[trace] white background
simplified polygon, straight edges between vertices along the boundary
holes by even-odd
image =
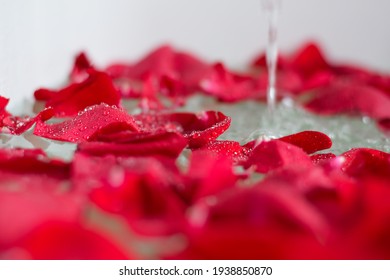
[[[255,54],[264,49],[266,37],[266,22],[265,15],[261,8],[261,0],[66,0],[0,0],[0,94],[12,98],[11,108],[24,97],[31,98],[33,90],[40,86],[57,87],[64,81],[71,66],[74,55],[79,51],[85,50],[96,64],[102,66],[114,60],[124,59],[130,61],[136,59],[161,43],[169,42],[182,49],[192,51],[209,60],[221,60],[234,67],[244,66]],[[292,51],[307,39],[314,39],[321,43],[329,57],[335,61],[353,61],[377,70],[390,72],[390,0],[284,0],[280,20],[280,32],[279,41],[282,51]]]
[[[386,260],[372,261],[348,261],[292,261],[246,260],[204,261],[206,260],[194,261],[182,261],[178,260],[166,261],[139,261],[135,260],[125,261],[35,261],[10,261],[4,260],[0,262],[0,279],[15,280],[35,279],[48,280],[90,279],[101,280],[111,279],[114,280],[143,279],[147,280],[156,279],[178,279],[192,279],[197,280],[208,279],[227,279],[238,280],[242,279],[247,280],[258,279],[273,280],[290,279],[309,280],[314,279],[318,280],[341,279],[388,280],[390,275],[389,266],[390,262]],[[119,275],[119,270],[125,267],[131,268],[157,269],[161,267],[164,269],[171,269],[176,265],[182,273],[184,269],[197,269],[201,268],[204,272],[203,276],[198,275],[188,276],[181,275],[175,276],[143,276]],[[272,275],[240,275],[213,275],[213,267],[272,267]]]

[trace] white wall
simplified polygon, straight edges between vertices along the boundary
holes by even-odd
[[[13,102],[11,106],[18,104],[23,96],[31,96],[34,89],[40,86],[58,86],[64,79],[71,65],[73,57],[79,50],[86,50],[98,65],[104,65],[113,60],[125,59],[131,61],[163,42],[170,42],[178,47],[192,51],[210,60],[222,60],[232,66],[240,66],[246,63],[265,46],[266,30],[265,15],[261,8],[261,0],[84,0],[0,0],[0,94],[12,98]],[[304,41],[311,38],[320,41],[332,59],[346,61],[353,61],[381,71],[390,71],[390,0],[284,0],[280,21],[280,47],[286,51],[292,50]]]

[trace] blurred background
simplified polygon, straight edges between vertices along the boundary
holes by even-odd
[[[0,95],[11,98],[11,108],[19,105],[23,98],[32,98],[33,91],[38,87],[57,87],[64,82],[71,67],[75,55],[83,49],[98,66],[104,66],[111,62],[120,60],[133,61],[163,43],[169,43],[182,50],[190,51],[210,61],[221,60],[231,67],[243,67],[257,54],[265,48],[267,35],[265,11],[262,10],[261,0],[86,0],[0,0]],[[335,61],[356,63],[381,72],[390,72],[390,0],[283,0],[279,23],[279,43],[281,51],[287,53],[294,50],[307,40],[316,40],[324,49],[329,58]]]

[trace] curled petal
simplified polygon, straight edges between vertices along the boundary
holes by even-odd
[[[39,121],[36,126],[34,132],[35,135],[56,140],[79,143],[86,141],[90,141],[99,136],[99,134],[110,133],[126,130],[134,131],[138,131],[137,125],[135,123],[133,118],[123,110],[104,104],[92,106],[87,108],[74,118],[60,123],[49,124]]]
[[[115,88],[111,79],[106,73],[93,70],[89,72],[88,78],[79,83],[73,83],[55,93],[49,90],[39,90],[35,92],[35,95],[38,100],[47,100],[46,107],[51,107],[54,109],[56,116],[64,117],[65,116],[74,116],[87,107],[102,103],[118,106],[119,104],[120,98],[119,94]]]
[[[145,132],[164,131],[171,131],[180,133],[189,140],[188,148],[198,148],[218,138],[223,132],[227,130],[231,122],[231,118],[226,116],[222,112],[207,111],[198,114],[188,113],[157,114],[143,114],[134,116],[136,123],[140,126],[140,130]]]

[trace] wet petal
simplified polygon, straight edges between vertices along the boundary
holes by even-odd
[[[316,131],[304,131],[297,133],[280,138],[278,139],[282,141],[299,147],[308,154],[311,154],[323,150],[330,148],[332,145],[332,141],[326,134]]]
[[[57,91],[54,95],[53,91],[41,90],[36,91],[35,95],[38,100],[47,100],[46,107],[51,107],[54,109],[56,116],[64,117],[65,116],[74,116],[87,107],[102,103],[118,106],[119,104],[120,98],[119,94],[115,88],[111,79],[106,73],[92,70],[89,74],[88,78],[79,83],[73,83],[66,87]]]
[[[51,139],[63,141],[79,143],[85,141],[91,141],[100,134],[109,133],[126,130],[134,131],[138,131],[137,125],[135,123],[133,117],[123,110],[104,104],[92,106],[87,108],[74,118],[60,123],[49,124],[39,121],[38,122],[34,131],[35,135]]]

